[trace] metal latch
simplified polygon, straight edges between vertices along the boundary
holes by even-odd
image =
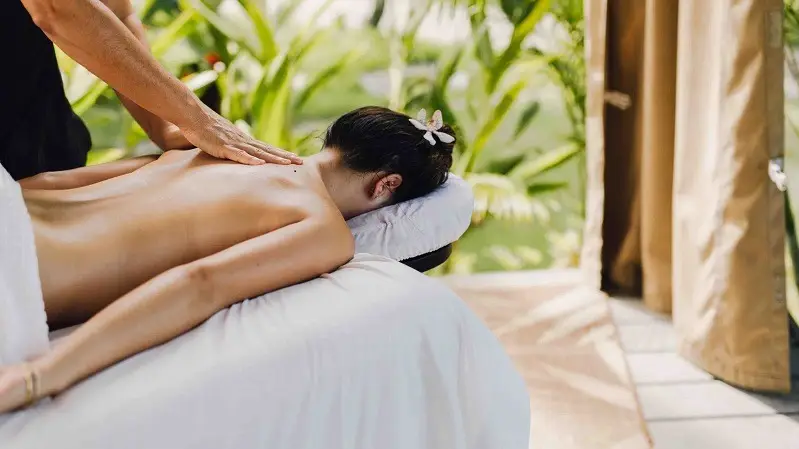
[[[784,192],[787,188],[787,177],[783,170],[784,168],[784,157],[778,157],[770,160],[768,170],[769,177],[779,190]]]

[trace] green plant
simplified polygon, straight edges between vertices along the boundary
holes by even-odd
[[[443,111],[446,119],[460,129],[461,137],[454,172],[463,177],[471,184],[475,195],[475,211],[469,233],[473,232],[490,219],[546,224],[550,215],[543,196],[567,187],[566,182],[548,180],[549,174],[582,154],[584,149],[584,104],[585,98],[583,57],[582,6],[581,1],[535,0],[502,0],[499,6],[512,27],[510,39],[498,48],[491,42],[487,21],[487,10],[492,5],[484,0],[451,0],[443,2],[452,6],[469,8],[472,37],[471,59],[479,68],[474,74],[476,89],[466,94],[466,104],[459,107],[448,98],[449,84],[460,65],[464,64],[464,53],[457,52],[441,66],[437,76],[427,86],[417,87],[409,105],[426,104]],[[486,150],[492,145],[514,146],[525,145],[516,140],[536,117],[541,105],[533,99],[520,107],[529,91],[530,65],[537,69],[542,66],[563,91],[565,107],[572,128],[564,146],[541,152],[527,145],[511,156],[499,158]],[[510,248],[496,245],[491,246],[484,252],[507,270],[540,263],[540,252],[523,243]],[[526,47],[538,23],[547,14],[552,14],[565,31],[562,48],[555,50]],[[510,141],[496,142],[497,131],[510,116],[513,109],[521,110]],[[462,255],[457,252],[443,271],[467,271],[477,259],[472,255]],[[557,253],[574,233],[567,233],[569,238],[559,235],[551,236],[553,253]]]
[[[792,338],[794,342],[798,339],[795,320],[799,319],[799,297],[797,290],[799,279],[799,239],[797,235],[792,207],[788,190],[784,190],[786,246],[786,263],[788,283],[787,288],[787,303],[789,312],[794,319],[789,321]],[[784,53],[787,71],[794,85],[799,87],[799,65],[797,61],[795,52],[799,49],[799,0],[785,0],[784,5],[783,29],[784,37]],[[795,111],[796,105],[790,101],[786,101],[786,123],[791,129],[795,137],[799,137],[799,129],[793,119],[791,112]],[[791,148],[785,149],[790,152]]]
[[[302,27],[293,22],[295,11],[303,6],[304,1],[289,2],[272,18],[266,17],[255,0],[181,0],[174,2],[159,2],[148,0],[138,3],[140,16],[147,19],[152,53],[198,94],[213,91],[220,113],[257,138],[280,147],[307,151],[312,132],[296,135],[296,115],[321,89],[347,69],[348,65],[363,52],[363,47],[352,48],[340,55],[329,64],[312,73],[304,73],[301,69],[303,60],[320,41],[330,37],[333,30],[312,26],[332,1],[327,2],[311,15]],[[91,124],[97,121],[111,124],[110,134],[116,137],[110,141],[100,140],[101,148],[96,148],[89,162],[103,161],[127,155],[146,138],[144,133],[127,114],[122,111],[104,83],[60,54],[61,66],[66,78],[69,97],[75,111]],[[306,80],[301,86],[296,81],[301,78]]]
[[[582,0],[418,0],[409,11],[398,10],[398,1],[375,0],[361,30],[343,29],[334,21],[331,27],[311,27],[330,1],[301,25],[296,19],[308,8],[305,1],[283,2],[284,7],[267,16],[255,0],[141,0],[137,1],[153,50],[164,65],[238,126],[262,140],[306,154],[316,148],[314,139],[331,118],[354,106],[372,102],[414,114],[421,108],[442,110],[446,120],[459,131],[453,171],[470,182],[477,200],[470,235],[491,230],[495,223],[517,223],[542,236],[552,234],[550,249],[537,238],[499,245],[492,241],[476,250],[458,249],[444,271],[470,271],[477,261],[492,260],[507,269],[534,266],[550,261],[550,255],[565,253],[564,260],[573,259],[564,248],[572,244],[574,233],[546,233],[552,220],[559,220],[573,184],[562,179],[563,168],[581,157],[584,142],[584,69],[582,65]],[[90,163],[102,162],[143,151],[144,135],[104,84],[60,55],[71,100],[92,130],[97,149],[90,154]],[[552,117],[552,100],[542,100],[537,84],[545,80],[547,74],[564,93],[564,111],[571,125],[564,146],[530,138],[532,128],[541,127],[542,116]],[[449,44],[419,39],[422,23],[438,11],[442,16],[458,8],[468,8],[470,40]],[[560,23],[557,46],[538,46],[537,25],[548,14]],[[489,34],[489,17],[502,19],[511,31],[503,42]],[[348,100],[346,109],[335,98],[339,89]],[[367,88],[367,79],[379,79],[379,89]]]

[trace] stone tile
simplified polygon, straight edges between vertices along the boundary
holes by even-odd
[[[789,449],[799,447],[799,423],[785,416],[778,415],[769,416],[724,418],[693,420],[659,421],[647,424],[655,444],[655,449]]]
[[[690,384],[652,385],[641,385],[638,389],[638,395],[645,419],[650,420],[663,420],[723,417],[737,417],[749,415],[765,415],[781,413],[799,412],[799,401],[772,397],[757,396],[744,392],[719,381],[711,381]]]
[[[488,326],[501,342],[527,384],[531,401],[531,447],[566,449],[647,449],[651,448],[622,350],[610,315],[606,296],[587,287],[561,282],[548,281],[542,285],[525,285],[534,277],[524,277],[518,282],[504,282],[505,276],[486,277],[465,280],[447,279],[448,284]]]
[[[622,347],[626,353],[666,352],[674,352],[676,349],[676,335],[670,323],[654,321],[646,324],[631,324],[618,326],[619,337]]]
[[[637,353],[626,356],[633,382],[639,385],[658,383],[678,383],[714,380],[712,376],[674,353]]]
[[[616,325],[637,324],[645,324],[653,322],[668,322],[669,318],[663,315],[661,315],[647,309],[640,300],[635,299],[609,298],[608,300],[613,320]]]

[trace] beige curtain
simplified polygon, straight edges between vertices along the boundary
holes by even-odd
[[[591,282],[609,291],[640,294],[648,307],[673,316],[681,354],[712,374],[732,384],[758,390],[787,391],[790,387],[785,282],[783,198],[768,177],[768,159],[783,155],[783,119],[782,0],[585,0],[587,30],[588,102],[588,194],[583,267]],[[628,96],[629,106],[605,100]]]

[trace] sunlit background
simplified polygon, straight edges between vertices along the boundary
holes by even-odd
[[[258,139],[307,155],[320,149],[320,134],[336,116],[363,105],[382,105],[414,115],[421,108],[443,110],[446,121],[459,131],[459,140],[453,172],[466,178],[474,187],[477,202],[472,227],[458,243],[453,256],[437,273],[444,273],[577,266],[583,217],[584,73],[583,0],[259,0],[134,0],[156,58],[197,92],[205,102]],[[107,87],[88,72],[59,54],[69,99],[91,129],[93,141],[90,164],[157,151]]]

